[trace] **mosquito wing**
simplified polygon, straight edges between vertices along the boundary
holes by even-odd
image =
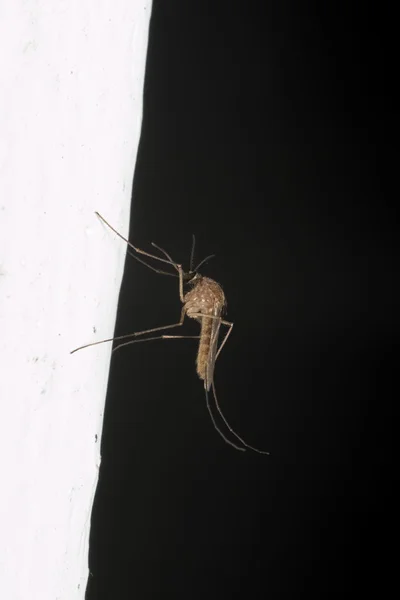
[[[218,346],[219,334],[221,323],[221,318],[222,306],[216,303],[214,307],[213,314],[216,318],[212,319],[212,325],[210,342],[210,346],[208,355],[206,368],[205,387],[209,392],[213,381],[216,357]]]

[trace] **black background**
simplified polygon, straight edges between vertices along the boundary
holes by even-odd
[[[102,443],[102,465],[92,521],[88,599],[225,598],[304,598],[353,597],[355,593],[389,591],[392,567],[390,498],[392,493],[390,399],[394,393],[387,389],[394,328],[391,247],[395,234],[394,212],[382,191],[391,160],[382,152],[391,123],[390,78],[376,15],[351,3],[294,7],[286,2],[254,3],[154,1],[145,82],[143,128],[133,187],[131,241],[146,250],[154,240],[188,269],[192,233],[196,234],[198,260],[213,252],[217,256],[201,271],[223,285],[228,301],[228,318],[236,324],[217,365],[215,378],[219,400],[230,423],[249,444],[271,451],[271,457],[239,452],[224,443],[213,428],[205,404],[203,387],[195,372],[196,340],[159,341],[131,346],[113,354]],[[176,279],[157,275],[128,257],[121,297],[116,335],[177,322],[181,310]],[[197,323],[187,322],[185,333],[197,335]]]

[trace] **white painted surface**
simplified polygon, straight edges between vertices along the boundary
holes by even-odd
[[[0,4],[0,420],[0,598],[6,600],[71,600],[84,598],[88,574],[88,545],[91,509],[98,478],[102,422],[111,347],[105,344],[70,356],[69,351],[75,347],[113,334],[125,249],[94,215],[96,209],[124,234],[128,230],[131,188],[141,125],[143,82],[151,6],[149,0],[51,0],[6,0]]]

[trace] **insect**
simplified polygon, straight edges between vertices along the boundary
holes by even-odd
[[[268,455],[269,453],[249,445],[238,435],[230,425],[223,414],[218,401],[214,381],[214,371],[216,362],[232,331],[233,323],[222,318],[226,305],[226,300],[222,288],[216,281],[200,274],[197,270],[214,255],[207,256],[193,269],[195,242],[194,235],[193,240],[189,271],[185,272],[180,264],[176,263],[164,249],[152,242],[152,246],[161,253],[162,257],[147,252],[136,247],[111,226],[97,211],[98,218],[128,245],[128,252],[133,258],[159,274],[178,277],[179,283],[179,295],[182,305],[180,320],[176,323],[103,340],[87,344],[74,349],[71,354],[85,348],[104,343],[132,339],[120,343],[114,347],[113,351],[134,343],[150,341],[158,339],[199,339],[196,364],[197,374],[204,384],[206,403],[213,425],[225,442],[240,451],[251,450],[258,453]],[[174,335],[160,333],[183,325],[186,316],[199,322],[201,329],[200,336]],[[212,411],[209,396],[210,389],[212,390],[217,411],[226,427],[235,439],[235,442],[231,441],[218,426]],[[171,273],[155,267],[144,260],[140,256],[146,257],[171,266],[175,269],[176,273]],[[218,348],[218,343],[221,326],[227,327],[226,333]],[[141,338],[155,333],[159,335]],[[129,248],[133,249],[135,253],[130,252]],[[184,293],[186,286],[188,291]]]

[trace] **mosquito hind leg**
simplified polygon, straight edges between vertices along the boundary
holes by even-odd
[[[221,343],[219,348],[215,357],[215,361],[216,361],[222,349],[226,343],[231,332],[233,328],[234,324],[233,322],[229,322],[224,320],[221,320],[221,324],[222,324],[228,327],[228,329],[226,334],[222,342]]]
[[[236,432],[230,425],[223,414],[222,410],[220,407],[217,397],[214,382],[212,382],[212,387],[215,403],[216,408],[222,419],[228,429],[236,439],[240,441],[244,446],[246,448],[255,452],[259,454],[268,455],[271,453],[258,449],[246,443]],[[206,391],[206,396],[208,400],[207,388]],[[228,442],[232,445],[236,446],[230,442]],[[223,436],[225,440],[225,436]]]
[[[205,388],[206,403],[208,411],[210,415],[213,425],[215,429],[226,443],[234,448],[239,451],[244,452],[246,449],[239,446],[227,438],[224,433],[220,430],[215,420],[213,413],[212,413],[207,389]]]
[[[229,322],[220,318],[219,316],[211,315],[205,315],[202,313],[192,313],[192,317],[199,317],[212,319],[220,321],[220,323],[228,327],[227,333],[226,334],[218,350],[216,355],[215,360],[216,361],[222,349],[226,343],[231,332],[233,328],[234,324],[233,322]]]

